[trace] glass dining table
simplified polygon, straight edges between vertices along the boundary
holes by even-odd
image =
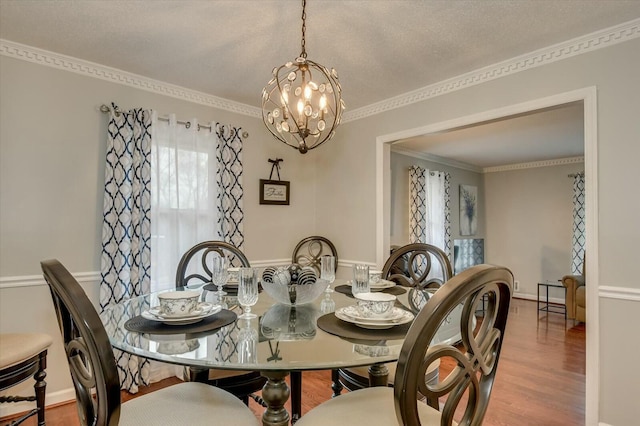
[[[224,309],[207,319],[193,324],[166,324],[156,320],[153,324],[141,322],[151,308],[158,305],[158,293],[140,296],[106,308],[101,317],[113,348],[150,359],[185,366],[197,371],[211,369],[257,371],[267,379],[261,394],[266,406],[262,419],[263,425],[282,426],[289,424],[290,416],[284,406],[291,394],[285,378],[291,372],[345,368],[370,365],[369,372],[372,385],[386,385],[388,372],[384,364],[397,360],[404,340],[404,335],[410,324],[379,330],[355,327],[336,319],[334,313],[327,311],[326,297],[333,301],[337,310],[355,304],[352,295],[337,291],[319,297],[312,303],[294,306],[279,304],[262,290],[252,311],[258,315],[256,319],[239,319],[235,314],[242,313],[233,294],[224,295],[221,305]],[[220,302],[215,292],[209,292],[204,295],[214,303]],[[405,293],[397,296],[398,302],[404,307],[408,306]],[[335,284],[344,288],[347,281],[336,280]],[[352,332],[341,333],[342,324],[347,332],[350,326]],[[333,327],[318,327],[325,323]],[[212,328],[207,329],[207,321]]]

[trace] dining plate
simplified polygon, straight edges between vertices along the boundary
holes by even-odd
[[[395,282],[382,279],[377,282],[370,281],[369,284],[370,291],[373,292],[381,291],[395,286],[397,285]],[[352,285],[352,280],[347,281],[347,285],[351,287]]]
[[[380,317],[365,317],[361,315],[356,306],[352,305],[342,308],[342,313],[349,316],[354,320],[370,322],[379,323],[387,323],[402,319],[403,318],[405,310],[397,307],[392,308],[392,310],[388,316],[384,318]]]
[[[373,321],[356,319],[350,316],[345,313],[345,307],[337,309],[334,314],[337,318],[346,322],[352,323],[359,327],[369,329],[387,329],[399,325],[405,324],[410,322],[414,319],[414,315],[410,312],[402,310],[403,312],[402,317],[395,320],[380,322],[382,321]]]
[[[207,317],[218,313],[222,308],[220,305],[207,302],[201,302],[195,312],[187,316],[177,318],[175,317],[165,317],[160,314],[159,307],[154,307],[142,312],[141,316],[146,319],[154,321],[162,322],[168,325],[183,325],[196,323]]]
[[[370,281],[369,284],[371,291],[382,291],[382,290],[396,286],[396,283],[392,281],[381,279],[377,282]]]

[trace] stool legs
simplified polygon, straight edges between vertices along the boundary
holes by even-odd
[[[45,426],[45,406],[46,384],[45,380],[46,376],[46,358],[47,352],[45,351],[39,354],[38,369],[34,376],[35,382],[34,387],[36,399],[36,404],[38,412],[37,415],[38,426]]]

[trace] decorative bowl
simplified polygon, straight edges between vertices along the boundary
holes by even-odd
[[[384,293],[374,293],[371,292],[367,293],[360,293],[355,295],[357,310],[360,315],[364,318],[386,318],[391,314],[396,300],[396,296]]]
[[[189,316],[198,306],[198,301],[200,293],[196,291],[171,291],[167,292],[161,293],[158,296],[160,309],[160,313],[166,317],[175,318]]]
[[[313,302],[319,296],[323,293],[328,284],[326,280],[318,279],[315,271],[310,267],[301,267],[298,265],[294,264],[287,267],[269,267],[265,269],[262,275],[262,285],[267,294],[280,303],[287,305],[300,305]]]

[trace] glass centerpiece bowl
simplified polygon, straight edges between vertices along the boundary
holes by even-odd
[[[295,263],[287,267],[268,267],[263,271],[261,283],[266,293],[278,302],[287,305],[300,305],[312,302],[323,293],[327,286],[327,281],[318,278],[314,269],[310,267],[301,267]]]

